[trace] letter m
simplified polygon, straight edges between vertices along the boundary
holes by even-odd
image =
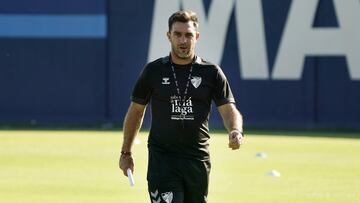
[[[233,0],[228,0],[224,1],[220,0],[213,0],[209,12],[208,19],[206,16],[202,0],[155,0],[155,5],[152,28],[148,60],[153,60],[162,56],[170,51],[170,45],[165,35],[168,30],[168,26],[167,21],[170,15],[174,12],[182,9],[180,8],[190,9],[196,12],[199,18],[200,29],[201,33],[201,39],[197,45],[197,51],[201,53],[202,56],[215,63],[219,63],[221,59],[230,17],[233,6]],[[215,33],[209,36],[207,33]],[[207,52],[204,46],[206,44]],[[208,47],[210,43],[212,47]]]
[[[199,18],[199,23],[200,39],[197,45],[197,53],[206,59],[216,64],[220,64],[223,55],[227,32],[231,15],[234,9],[236,10],[237,35],[238,41],[237,48],[241,46],[243,50],[239,51],[239,58],[241,66],[241,76],[245,79],[269,79],[269,74],[266,53],[261,0],[212,0],[207,15],[202,0],[155,0],[154,12],[148,56],[148,61],[151,61],[162,56],[170,51],[170,45],[165,34],[168,30],[167,20],[170,15],[174,12],[181,9],[190,9],[196,12]]]

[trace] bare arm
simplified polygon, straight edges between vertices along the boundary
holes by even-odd
[[[234,104],[230,103],[228,104],[222,105],[218,107],[219,112],[222,117],[224,125],[227,130],[229,134],[229,147],[233,149],[233,150],[238,149],[239,149],[243,139],[243,134],[242,136],[243,128],[243,121],[242,116]]]
[[[129,152],[131,152],[132,145],[135,137],[138,133],[141,127],[146,107],[147,106],[143,105],[132,102],[129,107],[128,111],[125,117],[123,126],[124,136],[122,148],[122,151]]]
[[[143,120],[146,107],[147,106],[143,105],[132,102],[130,105],[127,113],[124,120],[123,131],[124,132],[123,143],[121,151],[122,151],[122,156],[121,154],[119,162],[119,166],[123,171],[124,175],[127,175],[126,171],[129,167],[133,172],[134,170],[134,161],[132,156],[131,153],[133,142],[141,127]]]

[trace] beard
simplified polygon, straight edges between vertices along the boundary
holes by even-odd
[[[183,50],[177,47],[174,47],[173,45],[172,51],[173,49],[173,54],[174,52],[176,56],[181,59],[188,59],[192,57],[193,50],[194,49],[190,48],[186,50]]]

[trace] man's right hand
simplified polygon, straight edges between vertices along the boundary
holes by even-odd
[[[130,155],[128,154],[123,154],[120,156],[119,163],[119,167],[123,172],[124,175],[127,176],[127,169],[129,169],[130,168],[133,173],[134,171],[134,160],[131,154]]]

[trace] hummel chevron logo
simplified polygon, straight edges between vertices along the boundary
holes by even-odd
[[[167,77],[162,78],[162,81],[163,79],[162,84],[168,85],[169,83],[170,85],[169,78]]]
[[[160,195],[157,199],[158,194],[158,190],[154,191],[156,192],[151,192],[150,190],[150,194],[152,198],[151,197],[152,203],[160,203],[161,200]]]
[[[158,200],[152,199],[152,203],[160,203],[161,199],[159,196]]]
[[[154,191],[156,192],[150,192],[151,196],[155,198],[156,198],[158,194],[158,190]]]

